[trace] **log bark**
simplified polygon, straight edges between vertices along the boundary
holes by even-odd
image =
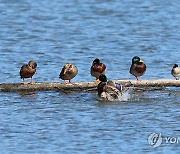
[[[86,91],[96,90],[97,84],[98,83],[92,82],[79,82],[71,83],[65,84],[67,83],[53,82],[40,82],[33,85],[27,84],[29,85],[24,85],[20,83],[4,83],[0,84],[0,91],[3,92],[9,92],[28,91],[53,91],[51,90],[58,91],[77,91],[88,90]],[[180,80],[164,79],[159,79],[157,80],[143,80],[139,81],[135,80],[114,80],[114,82],[119,83],[123,86],[126,87],[137,87],[141,88],[150,87],[180,87]]]

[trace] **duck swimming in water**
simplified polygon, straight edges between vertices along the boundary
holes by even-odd
[[[23,84],[26,85],[29,83],[25,82],[24,83],[24,79],[27,78],[31,78],[31,80],[30,84],[34,84],[36,83],[32,81],[32,78],[33,76],[36,72],[37,63],[34,61],[29,61],[28,64],[23,65],[20,70],[20,75],[21,79],[23,79]]]
[[[143,63],[143,59],[142,61],[138,56],[134,56],[136,57],[133,57],[132,62],[130,69],[130,73],[135,76],[137,80],[139,80],[138,77],[143,75],[144,74],[146,70],[146,66],[144,62]]]
[[[107,81],[107,77],[103,74],[102,73],[99,77],[100,82],[101,81],[98,85],[97,87],[98,93],[98,95],[101,99],[111,101],[119,100],[119,96],[122,96],[122,86],[120,84],[116,83],[115,83],[112,81]]]
[[[73,64],[69,63],[66,63],[62,69],[60,73],[59,78],[60,78],[65,81],[65,80],[69,80],[69,84],[71,79],[72,79],[77,75],[78,71],[77,67]]]
[[[173,68],[172,68],[171,73],[175,78],[177,80],[179,79],[176,77],[180,76],[180,66],[179,68],[177,64],[174,64]]]
[[[96,82],[100,82],[98,78],[99,78],[100,74],[105,74],[106,72],[106,65],[102,63],[101,63],[99,59],[95,59],[92,64],[91,69],[91,75],[94,77],[96,77]]]

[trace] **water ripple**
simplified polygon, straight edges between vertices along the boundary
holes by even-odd
[[[170,73],[173,64],[179,62],[179,41],[180,35],[179,31],[180,19],[179,1],[166,1],[158,0],[146,1],[135,0],[119,1],[115,0],[69,1],[64,2],[59,0],[50,1],[33,1],[29,2],[17,0],[0,0],[0,17],[1,21],[0,28],[0,54],[1,74],[0,78],[1,82],[10,83],[22,82],[19,76],[20,67],[32,59],[38,62],[37,73],[33,79],[38,82],[52,81],[63,82],[58,77],[60,71],[64,64],[68,62],[76,64],[79,70],[77,77],[72,81],[93,81],[94,79],[90,74],[90,69],[92,62],[95,58],[99,58],[107,65],[107,75],[109,79],[135,79],[129,72],[132,57],[138,55],[144,60],[147,66],[147,70],[142,79],[173,78]],[[178,137],[179,115],[178,116],[179,89],[170,89],[161,91],[134,91],[120,102],[103,102],[99,101],[96,92],[88,93],[71,93],[49,92],[21,93],[0,93],[0,138],[2,142],[0,148],[2,153],[104,153],[135,152],[143,153],[151,152],[152,148],[147,144],[147,138],[150,133],[160,132],[164,135],[174,136]],[[160,152],[164,151],[167,153],[173,151],[178,152],[177,144],[172,145],[164,145],[157,148],[156,152]]]

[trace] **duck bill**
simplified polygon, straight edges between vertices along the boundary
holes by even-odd
[[[63,73],[64,74],[66,74],[67,70],[65,69]]]
[[[143,64],[144,61],[142,59],[138,62],[142,62]]]

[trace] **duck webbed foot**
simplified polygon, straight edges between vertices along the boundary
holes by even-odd
[[[28,82],[23,81],[23,85],[28,85]]]
[[[98,78],[97,80],[96,78],[95,83],[99,84],[101,82]]]
[[[30,83],[31,85],[35,84],[35,82],[31,81]]]

